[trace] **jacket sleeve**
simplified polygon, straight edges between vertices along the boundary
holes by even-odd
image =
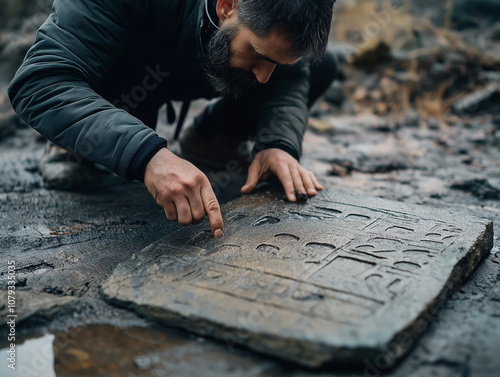
[[[308,60],[302,60],[291,66],[281,66],[277,67],[270,80],[262,89],[257,112],[258,116],[257,120],[255,152],[270,148],[278,148],[284,150],[299,160],[302,153],[302,143],[308,120],[308,104],[310,68]]]
[[[49,140],[85,158],[99,163],[125,178],[129,175],[127,169],[137,151],[151,138],[158,138],[155,132],[125,111],[115,107],[92,90],[92,86],[100,81],[118,56],[125,50],[132,34],[138,27],[147,14],[149,1],[133,0],[55,0],[52,13],[38,31],[34,45],[28,52],[24,62],[19,69],[9,87],[9,96],[14,108],[23,120]]]

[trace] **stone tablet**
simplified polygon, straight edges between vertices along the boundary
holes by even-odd
[[[158,241],[119,265],[101,289],[106,301],[133,309],[142,316],[196,333],[221,339],[231,347],[236,344],[308,366],[318,367],[328,363],[363,363],[368,359],[387,368],[410,349],[416,339],[426,328],[456,284],[465,278],[493,246],[493,225],[490,221],[434,209],[334,191],[325,191],[303,204],[286,203],[281,195],[268,193],[243,197],[224,206],[225,236],[215,240],[208,230],[198,227],[185,228]]]

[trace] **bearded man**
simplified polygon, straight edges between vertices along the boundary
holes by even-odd
[[[279,179],[290,202],[297,201],[296,192],[313,196],[322,188],[313,173],[300,166],[301,145],[308,118],[308,110],[335,78],[336,68],[335,60],[326,50],[335,0],[55,0],[52,13],[39,30],[34,44],[9,87],[9,96],[14,108],[21,118],[51,142],[41,163],[42,172],[50,170],[51,164],[62,166],[58,174],[71,174],[70,169],[84,169],[95,162],[130,180],[143,181],[168,218],[184,226],[200,222],[208,215],[211,232],[216,238],[223,235],[223,223],[219,204],[207,177],[194,165],[171,152],[165,139],[155,133],[158,109],[166,103],[171,119],[174,112],[170,101],[180,100],[187,104],[193,99],[222,97],[219,101],[207,107],[180,141],[184,153],[196,157],[209,158],[222,153],[212,147],[222,140],[227,140],[226,155],[231,156],[231,149],[251,136],[255,141],[247,181],[240,191],[250,194],[259,181],[275,174]],[[186,104],[181,111],[181,125],[187,110]],[[83,160],[76,164],[70,156],[77,155]]]

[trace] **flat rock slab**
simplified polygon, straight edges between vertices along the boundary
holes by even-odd
[[[226,342],[229,347],[240,344],[260,352],[316,368],[328,363],[361,363],[368,359],[387,366],[392,364],[409,350],[418,336],[423,332],[458,283],[468,275],[493,246],[493,227],[490,221],[442,210],[333,191],[324,191],[304,204],[286,203],[280,194],[262,193],[238,199],[224,206],[225,236],[216,240],[202,226],[185,228],[158,241],[119,265],[102,287],[103,296],[109,302],[130,308],[145,317],[203,335],[213,336]]]

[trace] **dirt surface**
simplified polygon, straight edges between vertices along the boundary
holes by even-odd
[[[92,324],[110,325],[124,329],[133,326],[144,326],[183,339],[183,348],[210,351],[203,365],[208,370],[217,370],[220,360],[228,360],[226,367],[249,372],[248,352],[208,339],[203,339],[202,343],[186,334],[163,327],[159,329],[128,311],[104,304],[99,292],[99,286],[119,263],[149,244],[178,229],[178,225],[169,223],[143,185],[124,181],[108,172],[102,171],[103,185],[101,189],[79,192],[51,191],[44,189],[37,166],[44,144],[32,129],[21,128],[13,135],[0,141],[0,220],[2,261],[15,260],[19,289],[79,298],[75,311],[70,314],[57,315],[51,320],[34,320],[17,329],[25,338],[49,331],[57,333]],[[327,132],[309,130],[305,138],[303,163],[315,172],[325,187],[436,207],[493,220],[496,228],[500,218],[500,202],[480,193],[495,191],[500,187],[500,153],[495,135],[498,126],[493,116],[465,118],[448,130],[421,128],[408,120],[404,125],[392,124],[388,118],[349,116],[330,118],[325,114],[321,119],[331,125]],[[495,245],[491,253],[479,266],[466,283],[455,292],[412,352],[389,376],[427,376],[432,372],[440,376],[491,376],[500,365],[496,353],[500,344],[500,303],[493,287],[500,277],[500,244],[495,236]],[[383,365],[367,364],[363,371],[308,371],[256,354],[250,354],[255,375],[375,375],[386,371]],[[242,175],[206,171],[210,177],[226,187],[216,189],[222,204],[238,196],[238,191],[246,178]],[[343,177],[330,175],[339,161],[348,161],[353,169]],[[0,281],[6,289],[6,264],[1,264]],[[183,363],[175,373],[196,374]],[[168,137],[172,130],[162,125],[159,133]],[[106,336],[98,341],[106,348]],[[153,364],[149,366],[162,370],[161,364]]]

